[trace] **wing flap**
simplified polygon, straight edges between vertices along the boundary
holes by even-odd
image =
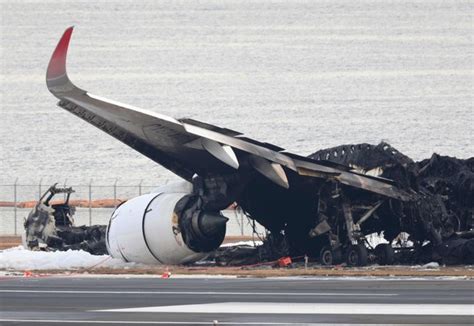
[[[273,162],[278,163],[292,170],[296,171],[296,168],[292,159],[285,155],[267,148],[251,143],[245,141],[235,137],[231,137],[211,130],[205,129],[194,125],[186,124],[185,122],[184,126],[187,132],[191,134],[205,138],[236,148],[245,152],[259,156],[267,159]]]
[[[295,157],[293,157],[297,170],[300,175],[337,180],[343,184],[383,195],[388,197],[406,201],[411,200],[412,196],[410,194],[394,185],[392,181],[388,182],[384,179],[379,179],[375,177],[362,175],[354,172],[341,170],[339,169],[318,164],[318,161],[310,162],[308,159],[300,160]]]

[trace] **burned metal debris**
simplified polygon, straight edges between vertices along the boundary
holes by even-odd
[[[304,225],[305,229],[299,228],[302,224],[280,226],[277,219],[272,220],[258,219],[268,230],[262,245],[256,247],[248,246],[234,246],[217,249],[210,257],[219,265],[245,265],[277,260],[286,256],[297,257],[296,261],[301,260],[305,257],[325,265],[344,263],[353,266],[362,266],[370,263],[387,264],[399,263],[406,264],[423,263],[434,261],[444,264],[474,264],[474,258],[474,158],[463,160],[435,154],[429,159],[415,162],[386,143],[375,145],[363,144],[345,145],[319,151],[310,155],[311,159],[346,167],[367,175],[372,175],[392,180],[395,185],[410,195],[411,200],[399,200],[376,195],[370,192],[354,191],[335,182],[328,181],[320,186],[315,197],[317,203],[312,224]],[[54,184],[45,193],[25,221],[26,243],[31,250],[57,250],[82,249],[94,254],[107,254],[105,242],[106,225],[76,227],[73,220],[74,208],[68,202],[73,189],[69,188],[58,188]],[[376,233],[388,242],[372,247],[367,240],[367,236]],[[64,203],[50,204],[51,199],[57,194],[65,194]],[[243,204],[250,204],[242,199]]]
[[[25,231],[25,246],[31,250],[43,250],[47,251],[54,250],[83,250],[98,255],[107,254],[105,239],[106,225],[80,226],[74,226],[74,218],[75,208],[68,203],[71,195],[75,191],[71,188],[58,188],[55,184],[48,189],[42,196],[28,216],[24,223]],[[65,194],[64,202],[53,204],[51,202],[52,198],[58,194]]]
[[[316,152],[311,157],[317,159],[327,159],[334,162],[350,166],[366,173],[374,173],[379,176],[394,180],[398,186],[415,193],[414,200],[407,202],[395,202],[392,198],[388,203],[393,207],[398,206],[397,211],[392,209],[392,213],[387,216],[386,221],[383,225],[367,224],[363,229],[365,235],[369,231],[383,231],[386,239],[391,242],[401,232],[407,232],[416,247],[422,247],[427,241],[433,249],[427,250],[428,254],[417,258],[423,260],[436,260],[446,264],[465,263],[470,263],[474,261],[473,240],[462,238],[468,237],[473,228],[474,196],[474,158],[465,160],[433,154],[431,158],[416,163],[386,143],[383,142],[376,146],[367,144],[347,145]]]
[[[325,265],[341,263],[357,266],[362,266],[372,262],[382,264],[405,263],[410,264],[437,261],[443,264],[474,264],[474,256],[473,210],[474,204],[474,158],[463,160],[435,154],[429,159],[417,163],[385,142],[375,145],[365,144],[345,145],[318,151],[309,157],[315,160],[329,162],[363,173],[393,180],[395,185],[411,195],[411,200],[405,201],[352,192],[336,183],[329,182],[319,189],[315,226],[309,231],[309,238],[313,239],[313,245],[304,250],[299,240],[305,238],[306,234],[300,233],[295,235],[290,226],[282,231],[270,233],[266,238],[263,245],[254,250],[247,248],[224,248],[217,252],[216,261],[222,265],[246,264],[258,261],[270,261],[286,255],[295,256],[307,255]],[[367,241],[367,235],[377,233],[389,243],[382,243],[373,248]],[[401,243],[400,234],[408,235],[408,239]],[[246,252],[248,253],[247,259],[241,256]]]

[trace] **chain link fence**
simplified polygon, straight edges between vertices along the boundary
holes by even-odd
[[[93,202],[99,200],[108,200],[116,205],[121,201],[129,199],[152,191],[159,186],[155,185],[144,184],[143,180],[127,184],[120,183],[117,179],[112,183],[96,182],[92,179],[87,182],[72,184],[68,184],[67,180],[58,184],[57,187],[72,187],[75,192],[71,196],[71,200],[83,200],[87,203],[86,207],[76,207],[76,212],[74,216],[75,226],[84,225],[107,224],[110,217],[116,207],[102,207],[98,208],[93,206]],[[51,185],[40,180],[36,183],[22,184],[17,179],[13,182],[8,184],[0,184],[0,235],[18,235],[23,233],[23,223],[34,205]],[[240,209],[222,211],[224,215],[230,219],[227,225],[227,235],[252,235],[253,231],[253,225]],[[58,194],[52,199],[66,199],[66,194]],[[257,224],[255,229],[260,233],[264,233],[264,228]],[[160,183],[160,186],[169,182],[169,180]]]

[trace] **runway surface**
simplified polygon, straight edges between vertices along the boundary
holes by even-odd
[[[179,278],[161,279],[157,277],[137,278],[76,277],[62,276],[57,277],[23,278],[0,278],[1,315],[0,325],[33,325],[130,324],[139,325],[158,324],[211,325],[215,320],[220,325],[276,325],[310,323],[383,324],[474,324],[474,280],[450,280],[330,279],[294,278],[284,279],[238,278]]]

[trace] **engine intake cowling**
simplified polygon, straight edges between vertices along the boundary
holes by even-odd
[[[133,198],[119,206],[113,213],[108,226],[106,239],[108,252],[112,257],[134,262],[138,262],[146,264],[182,264],[196,261],[203,258],[211,251],[215,249],[221,244],[225,234],[225,225],[228,220],[217,212],[204,212],[197,210],[192,215],[192,219],[188,217],[189,227],[183,228],[180,219],[184,219],[176,205],[184,198],[189,196],[190,192],[182,189],[178,192],[167,191],[152,193]],[[189,245],[189,239],[202,241],[202,245],[194,243]]]

